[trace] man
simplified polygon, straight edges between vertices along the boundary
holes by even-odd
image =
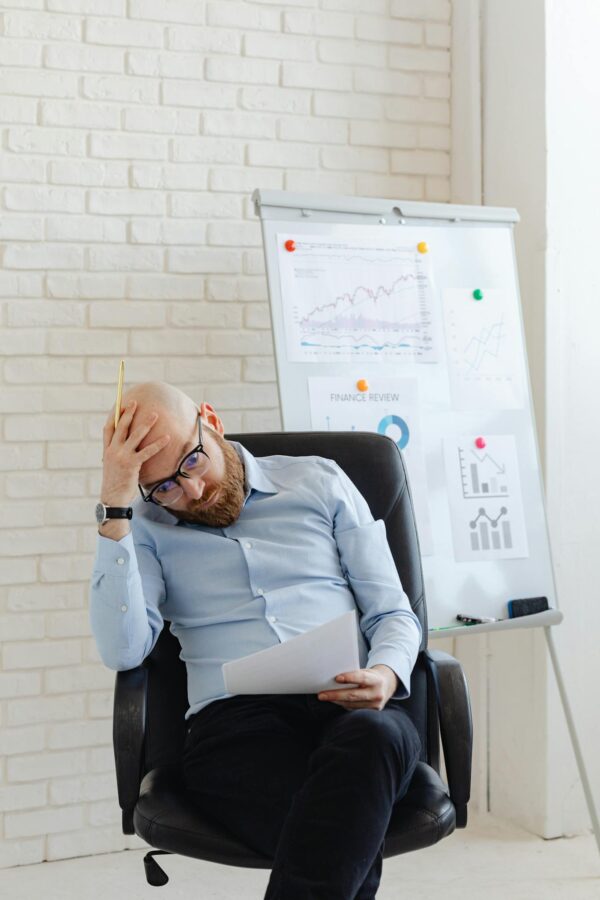
[[[112,413],[104,429],[104,458],[97,555],[91,585],[91,623],[103,662],[117,671],[136,667],[151,651],[167,618],[180,642],[187,669],[189,707],[182,773],[193,799],[249,846],[275,858],[265,900],[373,900],[380,880],[383,841],[394,803],[406,793],[421,751],[418,732],[398,700],[409,696],[410,675],[420,646],[421,627],[400,584],[381,520],[375,522],[362,495],[335,462],[317,457],[253,457],[241,444],[224,440],[222,422],[210,403],[196,404],[179,390],[161,383],[146,383],[133,388],[123,397],[124,411],[115,430]],[[359,610],[361,669],[338,675],[340,689],[313,695],[227,695],[220,666],[225,662],[288,640],[351,609]],[[139,489],[142,495],[131,518],[130,500]]]

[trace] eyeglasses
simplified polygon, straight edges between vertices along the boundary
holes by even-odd
[[[179,500],[184,492],[176,479],[181,478],[190,478],[192,473],[201,476],[206,472],[210,464],[210,459],[203,448],[201,416],[198,414],[198,444],[182,460],[177,470],[173,475],[157,484],[146,494],[140,484],[138,487],[144,502],[152,502],[159,506],[171,506]]]

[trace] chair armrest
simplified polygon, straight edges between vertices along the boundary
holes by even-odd
[[[468,687],[462,668],[458,660],[443,651],[427,650],[425,655],[432,677],[435,690],[444,758],[450,795],[456,809],[456,827],[465,827],[467,822],[467,806],[470,796],[473,736],[471,711]]]
[[[122,810],[122,826],[124,834],[134,834],[133,819],[133,810],[139,796],[139,789],[143,773],[143,754],[145,731],[147,683],[148,674],[146,666],[139,666],[133,669],[117,672],[115,684],[113,724],[113,739],[119,804]]]

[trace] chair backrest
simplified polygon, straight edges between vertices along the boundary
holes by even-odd
[[[335,460],[355,484],[367,501],[374,518],[384,520],[389,545],[403,586],[424,631],[420,651],[427,648],[427,616],[418,539],[411,496],[402,455],[395,442],[384,436],[366,432],[286,432],[236,435],[226,435],[227,439],[238,441],[255,456],[284,455],[298,456],[315,455]],[[179,658],[180,648],[179,643],[166,626],[146,662],[149,682],[145,756],[147,770],[161,764],[176,764],[179,760],[185,732],[183,717],[188,705],[185,665]],[[431,733],[431,724],[428,720],[427,668],[421,652],[411,676],[411,695],[404,703],[421,736],[423,761],[428,759],[428,737]]]

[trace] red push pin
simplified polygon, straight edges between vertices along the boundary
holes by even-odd
[[[289,239],[285,241],[284,245],[285,249],[289,252],[294,252],[296,248],[296,244],[294,240],[290,239]]]
[[[484,449],[486,446],[486,442],[484,438],[483,437],[479,437],[475,439],[475,444],[478,449]]]

